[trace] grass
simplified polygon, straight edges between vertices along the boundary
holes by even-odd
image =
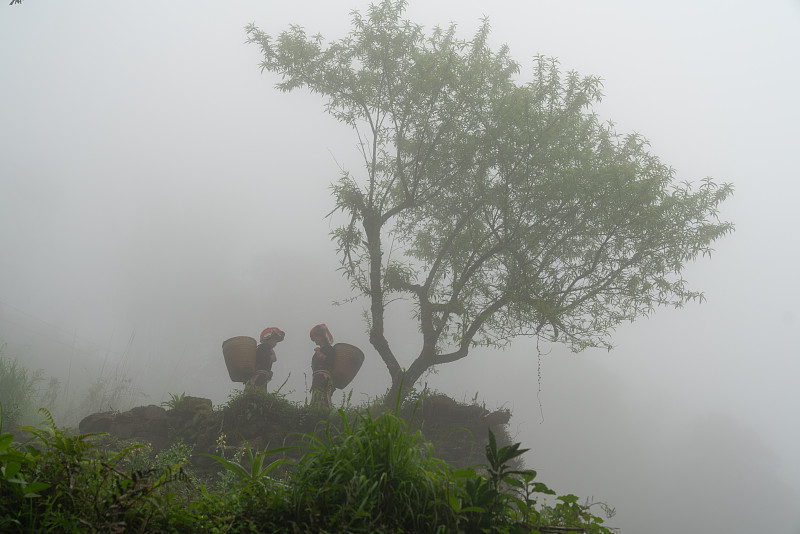
[[[1,345],[0,350],[0,404],[3,408],[6,422],[9,426],[14,426],[24,417],[29,415],[39,392],[38,385],[43,379],[42,371],[32,372],[13,359],[2,356],[6,345]]]
[[[300,462],[294,481],[293,506],[298,516],[304,518],[302,526],[309,531],[335,529],[356,532],[378,532],[393,528],[411,532],[423,532],[429,524],[445,524],[446,507],[437,506],[444,484],[447,465],[432,456],[431,446],[424,441],[420,432],[408,430],[404,420],[386,412],[374,419],[369,413],[358,415],[352,423],[341,412],[341,429],[329,427],[323,438],[313,434],[304,436],[303,446],[307,451]]]

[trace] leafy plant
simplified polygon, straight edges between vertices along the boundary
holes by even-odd
[[[450,495],[450,502],[461,516],[465,519],[469,529],[497,531],[502,525],[517,525],[530,526],[539,522],[539,516],[535,507],[537,503],[536,494],[552,495],[555,493],[543,483],[535,481],[536,471],[529,469],[517,469],[511,464],[529,449],[521,449],[519,443],[498,447],[494,433],[489,429],[489,441],[485,449],[487,462],[485,476],[477,474],[474,469],[456,471],[456,475],[465,478],[460,500],[457,495]]]
[[[2,434],[0,460],[0,492],[3,496],[4,506],[0,520],[3,531],[36,532],[40,531],[79,532],[89,531],[120,532],[133,526],[144,529],[151,516],[169,503],[173,495],[165,488],[177,481],[187,481],[180,467],[167,466],[161,473],[154,469],[128,472],[119,469],[123,459],[143,446],[135,444],[107,457],[101,457],[91,440],[100,434],[69,435],[55,425],[50,413],[42,408],[47,423],[40,427],[29,426],[25,429],[32,437],[19,448],[11,445],[8,434]]]
[[[615,510],[604,503],[591,502],[587,499],[582,505],[578,496],[571,494],[557,497],[557,504],[552,507],[548,507],[543,510],[542,517],[548,524],[556,526],[580,526],[586,534],[613,534],[618,530],[604,526],[604,519],[592,513],[591,508],[598,505],[609,519],[615,515]]]
[[[3,487],[9,489],[17,499],[26,499],[39,497],[38,492],[49,488],[50,484],[43,482],[28,482],[21,471],[24,466],[29,466],[35,463],[39,453],[35,448],[26,452],[13,447],[13,434],[3,432],[4,414],[3,407],[0,403],[0,480],[4,481]]]
[[[194,449],[194,445],[188,445],[181,439],[179,439],[168,447],[160,451],[155,457],[153,467],[160,470],[165,470],[170,468],[183,467],[188,464],[192,455]]]
[[[297,410],[296,406],[292,403],[279,391],[270,392],[263,388],[262,387],[247,388],[229,395],[228,401],[221,408],[228,416],[246,421],[260,420],[268,416],[279,417],[290,414]]]
[[[251,450],[246,440],[243,445],[247,455],[247,461],[245,465],[235,460],[230,460],[220,456],[209,454],[203,454],[218,462],[228,471],[234,474],[238,479],[241,485],[245,487],[265,484],[269,474],[281,465],[287,462],[284,458],[279,458],[269,463],[266,462],[267,457],[293,449],[295,447],[283,447],[271,450],[255,451]]]
[[[174,408],[185,399],[185,391],[179,395],[177,394],[169,393],[170,399],[161,403],[162,407],[170,408]]]

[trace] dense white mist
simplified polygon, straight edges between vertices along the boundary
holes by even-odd
[[[368,2],[126,2],[25,0],[20,6],[0,5],[0,336],[5,354],[58,378],[68,391],[60,407],[63,420],[78,418],[86,389],[98,380],[130,379],[129,404],[158,403],[181,391],[222,403],[237,386],[229,381],[220,350],[221,341],[235,335],[256,335],[266,326],[280,326],[288,335],[279,347],[274,379],[296,400],[304,399],[311,355],[310,326],[326,321],[337,340],[360,345],[369,356],[353,387],[354,402],[380,394],[389,386],[387,371],[367,342],[360,303],[332,306],[350,295],[328,234],[335,222],[324,218],[333,206],[328,187],[342,167],[359,172],[354,136],[323,112],[323,101],[306,93],[281,94],[273,88],[276,78],[259,73],[257,48],[243,43],[249,21],[274,34],[295,22],[332,40],[349,30],[349,9],[363,10]],[[494,44],[507,43],[525,71],[535,53],[556,56],[564,69],[602,76],[606,98],[597,111],[623,132],[638,131],[650,139],[653,151],[675,168],[677,179],[731,181],[737,189],[720,214],[737,225],[736,233],[719,240],[715,254],[690,266],[685,273],[693,288],[705,290],[708,302],[678,310],[665,309],[617,331],[615,350],[570,354],[564,347],[521,340],[506,352],[479,351],[421,381],[460,400],[476,397],[490,408],[508,406],[513,409],[512,432],[530,451],[525,458],[556,491],[594,497],[618,509],[610,524],[627,533],[722,532],[800,534],[799,390],[797,345],[800,247],[797,201],[800,109],[795,102],[800,79],[800,5],[794,0],[761,2],[682,1],[662,6],[641,2],[458,2],[411,2],[407,16],[427,26],[457,21],[463,37],[470,37],[483,15],[491,18]],[[417,345],[412,324],[397,310],[391,334],[408,364]]]

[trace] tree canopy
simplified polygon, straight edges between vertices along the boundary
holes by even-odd
[[[329,43],[295,25],[273,38],[253,25],[247,27],[248,41],[259,45],[263,54],[262,70],[281,76],[277,87],[285,92],[304,87],[325,98],[327,113],[353,128],[363,159],[363,168],[344,171],[332,187],[336,207],[350,221],[334,231],[343,271],[357,294],[368,298],[370,341],[390,371],[393,394],[412,385],[431,367],[464,359],[475,346],[504,346],[517,336],[531,335],[568,344],[574,351],[589,347],[611,347],[611,335],[618,324],[649,314],[658,305],[680,306],[704,296],[688,286],[681,273],[688,262],[712,252],[711,244],[734,227],[718,218],[718,207],[732,192],[732,186],[705,179],[697,183],[676,182],[674,170],[650,153],[646,139],[636,134],[620,135],[591,110],[602,98],[600,78],[561,71],[555,58],[534,57],[529,81],[520,81],[521,69],[505,45],[494,52],[488,44],[489,22],[484,20],[470,41],[458,38],[455,25],[426,29],[403,18],[405,1],[387,0],[370,6],[365,15],[353,11],[350,35]],[[399,295],[412,300],[423,345],[409,365],[402,365],[384,333],[387,305]]]

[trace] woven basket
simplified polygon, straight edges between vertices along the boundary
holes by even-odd
[[[333,345],[334,353],[334,357],[331,371],[331,375],[335,388],[342,389],[349,385],[360,369],[365,357],[363,352],[358,348],[352,345],[345,343],[338,343]]]
[[[222,350],[224,358],[231,380],[235,382],[246,382],[255,372],[257,342],[254,338],[246,336],[238,336],[226,340],[222,345]]]

